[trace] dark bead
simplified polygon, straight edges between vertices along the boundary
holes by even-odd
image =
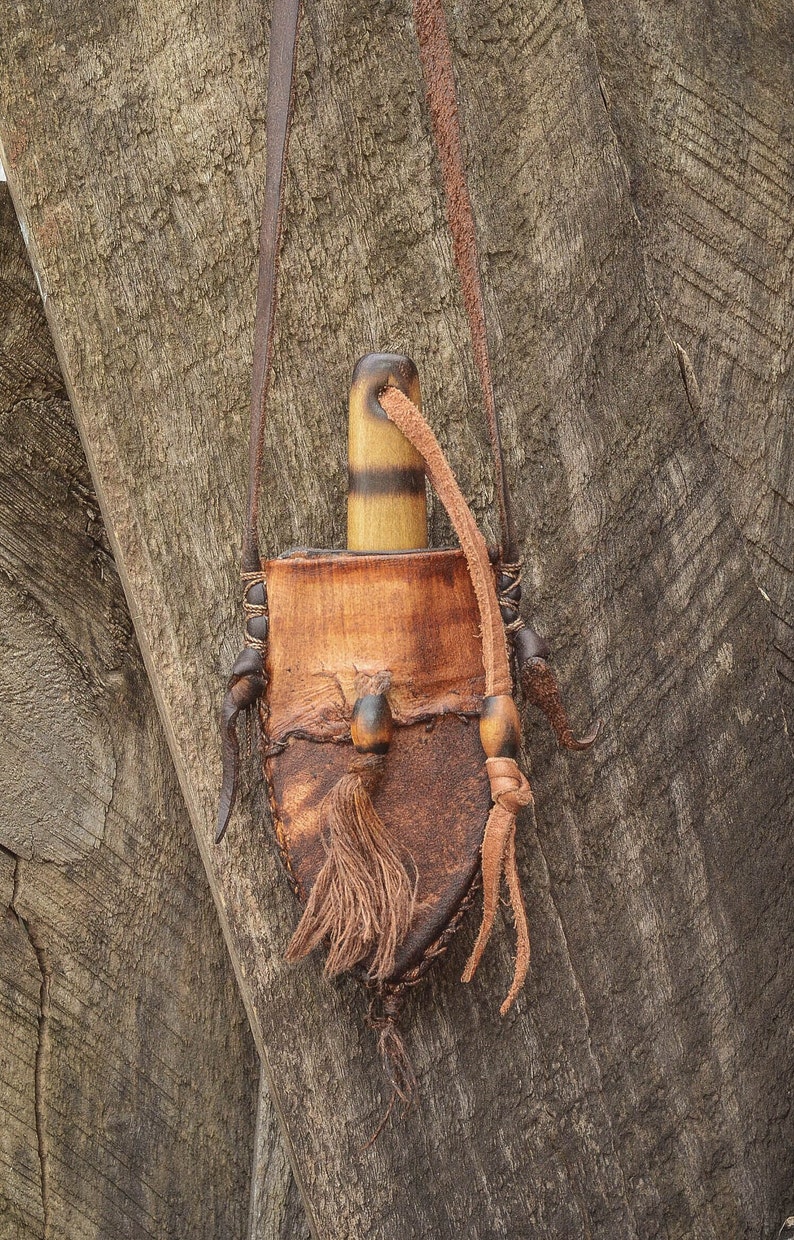
[[[231,677],[236,678],[246,676],[261,676],[263,672],[262,656],[259,651],[250,647],[245,647],[238,655],[232,668]]]
[[[255,641],[260,642],[266,642],[268,635],[269,624],[268,617],[263,615],[257,615],[249,618],[246,624],[246,631],[248,636]]]
[[[520,600],[522,589],[521,580],[511,573],[502,572],[498,574],[497,580],[498,590],[500,594],[505,594]]]
[[[530,659],[535,658],[547,659],[550,654],[550,648],[546,640],[539,635],[530,626],[526,625],[517,630],[513,636],[513,645],[519,669]]]
[[[266,606],[267,601],[264,583],[260,581],[255,581],[249,585],[245,592],[245,598],[247,603],[253,606],[262,607]]]
[[[393,719],[387,699],[384,694],[366,694],[355,701],[351,721],[351,735],[356,751],[363,753],[386,754],[393,734]]]

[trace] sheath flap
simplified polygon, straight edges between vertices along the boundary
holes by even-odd
[[[355,679],[357,672],[391,672],[389,702],[395,722],[403,725],[447,713],[478,714],[485,691],[477,605],[462,551],[454,549],[392,553],[298,552],[265,564],[270,622],[267,665],[268,741],[276,745],[292,735],[321,740],[340,740],[349,736],[350,715],[356,698]]]

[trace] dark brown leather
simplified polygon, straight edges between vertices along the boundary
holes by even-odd
[[[481,845],[490,803],[490,789],[475,721],[449,715],[439,717],[433,726],[423,723],[396,728],[380,786],[373,799],[376,811],[412,859],[418,875],[417,908],[410,932],[399,948],[391,981],[398,981],[432,949],[466,897],[479,866]],[[265,762],[276,834],[288,869],[300,898],[305,900],[324,861],[325,853],[318,824],[318,809],[323,797],[347,770],[353,745],[295,739]]]
[[[238,656],[232,669],[221,711],[221,721],[223,776],[215,840],[218,844],[225,834],[236,797],[239,777],[239,743],[237,733],[237,721],[241,711],[250,709],[262,694],[265,682],[262,655],[258,649],[246,647]]]
[[[565,708],[562,702],[558,683],[555,674],[543,658],[532,657],[525,660],[520,669],[520,682],[525,700],[539,709],[544,713],[557,738],[559,745],[574,751],[582,751],[590,748],[596,740],[600,730],[600,720],[596,722],[588,733],[583,738],[576,738],[572,731]]]

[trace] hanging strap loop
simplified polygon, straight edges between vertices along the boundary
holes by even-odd
[[[259,551],[258,520],[267,400],[270,385],[277,300],[278,264],[283,218],[283,192],[294,91],[294,79],[302,0],[272,0],[267,92],[265,192],[260,231],[260,249],[252,374],[248,485],[242,545],[246,650],[236,660],[222,709],[223,777],[217,836],[222,839],[236,796],[238,777],[237,717],[241,709],[250,710],[263,692],[267,615],[266,589]],[[546,710],[551,697],[549,684],[556,685],[545,666],[546,645],[518,616],[521,589],[517,569],[517,542],[504,471],[500,423],[494,392],[473,211],[466,179],[450,43],[442,0],[413,0],[413,12],[432,128],[439,157],[455,262],[459,273],[492,452],[501,534],[500,548],[502,611],[509,613],[509,636],[526,693]],[[569,744],[570,731],[556,699],[552,704],[560,723],[557,731],[562,743]],[[583,747],[592,742],[592,736],[574,744]]]
[[[414,0],[413,10],[431,122],[441,168],[454,256],[461,282],[492,451],[501,533],[501,556],[507,563],[517,560],[517,543],[504,471],[500,423],[494,393],[473,212],[465,173],[450,44],[442,0]],[[268,68],[266,132],[267,143],[265,193],[260,232],[260,255],[254,345],[249,452],[249,472],[242,559],[244,573],[259,572],[260,563],[257,528],[267,400],[270,382],[277,297],[278,264],[283,215],[283,188],[294,94],[294,75],[302,0],[273,0]]]
[[[265,194],[260,227],[257,299],[255,321],[251,395],[248,486],[242,543],[241,566],[245,623],[245,646],[234,663],[221,711],[223,774],[215,841],[223,839],[236,800],[239,778],[239,744],[237,738],[237,722],[240,711],[251,712],[265,688],[264,654],[267,636],[267,609],[266,588],[259,551],[258,520],[267,397],[270,381],[277,297],[278,262],[283,213],[283,186],[294,91],[294,78],[301,0],[273,0],[268,63]]]

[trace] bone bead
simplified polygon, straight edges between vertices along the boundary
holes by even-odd
[[[512,697],[508,695],[492,695],[484,697],[480,719],[480,733],[481,741],[486,757],[509,757],[515,759],[518,753],[520,738],[520,720],[517,708]]]

